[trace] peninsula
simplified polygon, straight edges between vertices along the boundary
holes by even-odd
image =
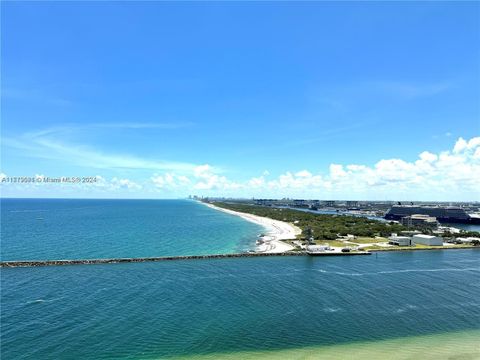
[[[380,221],[366,217],[328,214],[316,214],[288,208],[281,208],[266,206],[216,201],[204,201],[203,203],[212,208],[226,212],[267,227],[270,231],[263,238],[269,239],[257,248],[256,252],[272,252],[277,253],[306,250],[308,246],[320,246],[327,250],[338,252],[342,250],[351,251],[394,251],[417,250],[480,248],[480,232],[463,232],[463,239],[460,234],[443,233],[438,236],[423,233],[426,229],[421,226],[408,228],[395,221]]]

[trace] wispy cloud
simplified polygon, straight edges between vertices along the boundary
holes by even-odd
[[[58,135],[64,133],[72,133],[80,131],[91,131],[104,129],[109,130],[116,129],[120,130],[125,129],[125,130],[144,129],[160,129],[171,130],[187,128],[195,125],[191,122],[163,122],[159,123],[151,122],[107,122],[101,123],[77,124],[75,123],[58,126],[54,126],[44,129],[29,132],[24,134],[23,137],[34,138],[52,135]]]
[[[42,150],[48,150],[42,154],[54,154],[55,158],[75,163],[81,166],[85,166],[94,168],[111,169],[137,169],[189,171],[196,166],[193,164],[183,163],[177,162],[159,161],[140,158],[135,157],[124,154],[106,154],[84,146],[77,146],[70,144],[64,144],[43,139],[36,142]]]
[[[115,154],[103,152],[89,146],[61,142],[61,141],[47,137],[44,137],[39,134],[34,135],[30,135],[18,138],[3,138],[2,142],[4,146],[18,150],[25,156],[35,158],[41,158],[64,162],[66,164],[98,169],[138,169],[160,171],[169,171],[192,172],[196,165],[190,163],[141,158],[125,154]]]
[[[392,95],[407,99],[411,99],[423,97],[433,96],[444,92],[451,88],[450,84],[445,82],[433,83],[404,82],[401,81],[383,81],[379,82],[374,82],[365,86],[369,86]]]
[[[73,123],[29,132],[13,137],[2,137],[3,146],[16,150],[25,157],[47,159],[61,162],[68,165],[72,165],[95,169],[126,170],[141,170],[164,171],[191,172],[198,165],[191,163],[166,160],[162,159],[134,156],[127,153],[114,153],[100,150],[94,146],[84,144],[74,140],[67,141],[64,139],[78,139],[79,133],[89,134],[93,132],[97,133],[103,129],[110,134],[113,129],[121,130],[150,129],[173,130],[189,127],[194,124],[190,122],[96,122],[98,123],[83,124]]]
[[[29,102],[40,103],[52,105],[57,106],[68,106],[74,104],[71,100],[61,97],[53,95],[48,94],[42,91],[35,89],[20,89],[6,88],[1,90],[1,97],[4,99],[19,100]]]
[[[286,146],[293,146],[306,145],[321,142],[326,140],[326,138],[331,139],[331,138],[351,133],[355,130],[361,129],[368,125],[372,125],[380,121],[366,121],[364,122],[353,122],[349,125],[338,127],[333,127],[316,133],[318,136],[307,138],[301,139],[290,142],[283,144]]]
[[[321,106],[336,114],[351,113],[358,114],[359,109],[362,109],[366,105],[369,109],[373,106],[378,106],[379,101],[411,101],[423,98],[436,96],[447,92],[455,87],[455,82],[446,80],[434,81],[429,82],[414,80],[400,80],[378,79],[380,80],[358,81],[350,83],[338,84],[328,87],[322,86],[313,90],[312,94],[310,94],[310,100],[314,105]]]
[[[180,129],[189,127],[193,126],[193,122],[186,122],[164,123],[146,123],[130,122],[132,123],[127,122],[119,123],[97,123],[91,124],[91,127],[102,128],[113,128],[136,129]]]

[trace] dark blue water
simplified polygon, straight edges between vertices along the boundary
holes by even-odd
[[[182,200],[82,200],[60,199],[1,199],[1,260],[63,259],[162,256],[242,252],[255,247],[256,235],[265,230],[261,227],[235,216],[211,209],[197,202]]]
[[[441,225],[443,226],[447,226],[456,228],[467,231],[473,231],[480,232],[480,225],[478,224],[469,224],[451,223],[442,223]]]
[[[480,328],[480,250],[451,250],[447,251],[422,251],[403,253],[382,253],[366,257],[341,257],[331,258],[289,257],[175,261],[151,263],[1,269],[2,304],[1,312],[2,359],[156,359],[182,355],[191,356],[199,354],[232,353],[244,351],[270,351],[307,346],[319,346],[429,334],[446,333]]]

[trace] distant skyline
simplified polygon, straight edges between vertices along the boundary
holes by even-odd
[[[97,177],[94,184],[0,184],[2,197],[175,198],[191,195],[238,197],[291,197],[332,199],[379,200],[480,201],[480,4],[476,2],[141,2],[7,2],[1,2],[1,156],[0,177]]]

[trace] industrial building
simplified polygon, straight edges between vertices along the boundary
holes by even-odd
[[[434,229],[438,227],[438,222],[436,218],[425,214],[414,214],[412,215],[406,216],[401,218],[400,223],[405,226],[408,227],[422,227],[432,229]]]
[[[391,234],[393,235],[389,237],[389,244],[393,245],[402,246],[411,246],[413,245],[412,240],[412,238],[407,236],[397,236],[397,234]]]
[[[442,246],[443,244],[443,238],[430,235],[419,234],[412,236],[412,243],[415,244],[419,244],[431,246]]]
[[[331,248],[328,243],[323,245],[310,245],[306,247],[307,252],[317,253],[331,250]]]
[[[468,237],[464,238],[460,237],[457,237],[456,240],[457,242],[467,244],[471,243],[475,241],[479,241],[480,243],[480,238],[476,237]]]

